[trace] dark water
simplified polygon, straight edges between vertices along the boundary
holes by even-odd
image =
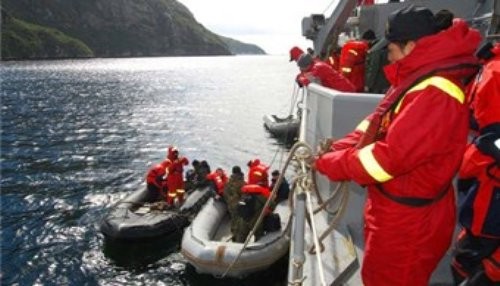
[[[195,273],[179,252],[180,234],[144,243],[122,244],[105,242],[98,229],[99,222],[113,203],[142,185],[145,173],[150,165],[163,159],[169,144],[177,144],[182,154],[191,159],[207,159],[213,168],[219,166],[228,170],[234,165],[244,166],[248,160],[258,157],[278,168],[285,156],[286,149],[267,134],[262,125],[262,116],[270,113],[284,115],[289,112],[291,99],[294,93],[293,80],[297,68],[284,57],[240,57],[104,59],[75,61],[1,62],[1,285],[283,285],[287,261],[245,281],[219,280]]]

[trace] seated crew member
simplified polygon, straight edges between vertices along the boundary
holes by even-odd
[[[225,186],[228,180],[228,178],[226,174],[222,168],[217,168],[215,171],[207,175],[206,178],[213,183],[215,191],[219,197],[223,195],[224,190],[224,186]]]
[[[231,232],[233,233],[235,232],[234,219],[237,214],[236,210],[242,194],[242,188],[246,183],[244,179],[244,174],[239,166],[234,166],[232,169],[232,173],[227,183],[224,188],[223,195],[224,200],[227,205],[231,220]]]
[[[237,214],[234,218],[234,223],[230,224],[234,227],[233,236],[233,241],[243,243],[252,229],[257,221],[270,194],[267,179],[268,177],[267,172],[264,173],[254,167],[254,170],[251,172],[250,177],[257,181],[252,184],[245,185],[242,189],[242,196],[237,208]],[[254,234],[256,241],[263,235],[263,224],[261,221]],[[265,212],[271,213],[270,208]]]
[[[288,199],[290,188],[289,184],[285,177],[283,177],[282,181],[278,188],[277,195],[275,201],[277,203]],[[272,173],[270,190],[273,191],[274,189],[275,184],[276,184],[280,174],[279,170],[274,170]]]

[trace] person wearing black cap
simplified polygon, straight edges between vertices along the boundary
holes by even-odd
[[[290,188],[289,184],[285,177],[283,177],[282,181],[279,186],[278,188],[276,197],[275,202],[278,203],[280,202],[288,199]],[[276,184],[280,175],[280,174],[279,170],[274,170],[271,174],[271,184],[270,188],[272,192],[273,191]]]
[[[324,62],[320,61],[314,61],[313,57],[309,54],[305,53],[298,58],[297,64],[301,71],[296,77],[297,84],[301,87],[309,85],[309,83],[314,82],[326,87],[345,92],[354,92],[355,88],[353,84],[346,78],[341,74],[333,69],[330,65]]]
[[[383,69],[391,86],[374,111],[352,132],[341,139],[333,142],[327,152],[311,160],[312,167],[333,181],[353,181],[367,187],[367,197],[364,214],[365,218],[364,236],[365,240],[364,256],[361,274],[364,285],[428,285],[432,273],[450,246],[455,228],[456,216],[455,198],[452,181],[459,167],[466,145],[468,130],[468,109],[462,81],[473,76],[477,71],[477,61],[473,55],[482,38],[477,30],[472,29],[462,19],[454,19],[451,27],[441,30],[436,27],[433,13],[427,8],[411,6],[393,12],[389,17],[385,37],[388,42],[388,57],[390,64]]]
[[[227,183],[224,188],[223,197],[227,205],[231,220],[231,231],[234,232],[235,230],[235,218],[237,214],[236,212],[238,204],[241,198],[241,188],[245,185],[244,174],[239,166],[234,166],[232,169],[232,173]]]

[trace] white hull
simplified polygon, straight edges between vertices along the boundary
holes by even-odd
[[[289,220],[290,209],[286,201],[279,204],[275,209],[275,213],[279,213],[281,220],[281,229],[278,231],[267,233],[257,241],[252,240],[242,252],[244,243],[236,243],[231,241],[230,221],[225,202],[210,199],[184,233],[181,246],[181,252],[191,265],[193,265],[198,273],[211,274],[215,276],[221,276],[225,274],[229,277],[243,277],[250,274],[267,268],[277,261],[287,253],[290,241],[286,226]],[[240,253],[242,251],[238,259],[234,262]]]

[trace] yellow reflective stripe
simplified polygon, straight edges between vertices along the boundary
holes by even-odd
[[[434,76],[423,81],[412,88],[405,94],[412,92],[422,90],[426,88],[431,85],[436,87],[458,101],[463,104],[465,100],[465,95],[461,88],[449,80],[444,77]],[[398,103],[395,109],[395,113],[399,113],[404,97],[398,102]]]
[[[359,150],[358,156],[363,167],[368,173],[372,177],[379,182],[384,182],[389,180],[393,178],[389,173],[387,173],[377,161],[372,153],[375,143],[366,146]]]
[[[351,72],[351,68],[350,68],[345,67],[341,68],[342,72],[349,73]]]
[[[366,132],[367,129],[370,122],[371,121],[364,119],[366,120],[361,121],[357,126],[355,129],[356,130],[364,132]]]
[[[356,56],[358,55],[358,52],[355,50],[350,49],[349,51],[348,49],[348,52]]]
[[[431,85],[436,87],[440,89],[449,95],[454,98],[462,104],[464,103],[465,99],[465,95],[461,88],[451,81],[443,77],[435,76],[421,82],[409,90],[408,93],[411,92],[424,89]]]

